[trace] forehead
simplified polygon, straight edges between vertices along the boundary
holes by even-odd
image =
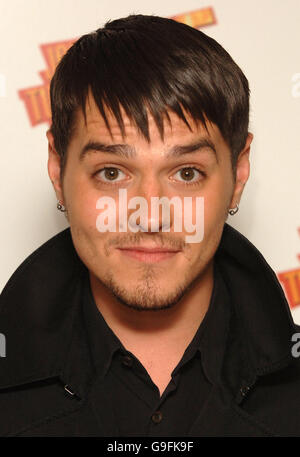
[[[135,125],[133,120],[127,115],[123,107],[120,104],[120,111],[124,125],[125,136],[123,136],[118,122],[115,116],[108,107],[104,105],[105,114],[110,128],[110,132],[107,127],[104,119],[94,99],[93,95],[89,91],[86,102],[86,120],[80,108],[76,114],[74,129],[73,139],[83,143],[87,139],[104,139],[108,142],[113,143],[121,143],[125,141],[128,143],[139,141],[147,141]],[[158,127],[154,118],[147,108],[147,113],[150,139],[150,143],[161,142],[168,143],[170,142],[183,143],[195,137],[210,137],[215,143],[220,145],[225,144],[222,136],[217,126],[206,120],[206,128],[198,121],[193,119],[190,114],[182,108],[190,129],[186,124],[174,111],[167,110],[169,119],[163,114],[164,137],[162,141]]]

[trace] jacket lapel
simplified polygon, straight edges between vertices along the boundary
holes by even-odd
[[[87,270],[77,255],[72,242],[69,227],[52,238],[31,254],[18,268],[7,283],[0,296],[0,331],[6,336],[6,357],[0,358],[0,388],[6,388],[58,376],[80,396],[84,394],[92,368],[88,349],[82,325],[81,310],[82,276]]]
[[[265,425],[257,422],[254,417],[248,414],[236,405],[224,391],[215,384],[205,405],[196,421],[189,432],[188,436],[199,437],[232,437],[236,436],[255,437],[259,437],[274,436],[273,432],[268,429]]]

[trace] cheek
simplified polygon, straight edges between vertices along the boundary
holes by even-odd
[[[213,236],[219,236],[223,228],[224,223],[227,217],[227,210],[231,197],[232,188],[232,184],[230,180],[229,181],[226,176],[224,177],[219,177],[213,181],[205,193],[204,198],[204,221],[205,231],[204,236],[208,237]]]
[[[99,193],[92,187],[86,176],[70,172],[65,178],[64,187],[64,194],[69,216],[70,225],[75,225],[79,227],[85,228],[88,230],[96,230],[96,220],[98,212],[96,208],[96,203],[99,197]]]
[[[204,215],[205,225],[209,225],[214,224],[224,219],[225,210],[227,203],[227,196],[224,195],[224,193],[222,194],[213,193],[212,195],[207,195],[204,201]]]

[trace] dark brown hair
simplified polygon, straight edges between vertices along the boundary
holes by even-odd
[[[205,126],[205,117],[217,125],[224,139],[230,148],[232,168],[234,172],[238,155],[244,146],[247,137],[249,120],[249,87],[246,77],[224,48],[204,33],[191,27],[173,20],[156,16],[138,15],[129,15],[128,17],[107,22],[104,27],[83,36],[75,42],[63,57],[57,67],[51,82],[50,91],[52,118],[51,130],[53,134],[55,147],[61,158],[61,178],[65,165],[68,145],[71,137],[76,112],[81,108],[84,115],[87,95],[89,88],[110,132],[110,128],[103,108],[105,104],[113,113],[124,136],[124,126],[120,111],[120,104],[142,134],[149,141],[147,109],[152,113],[163,140],[163,114],[167,115],[167,110],[173,111],[189,126],[182,109],[186,110],[194,120],[199,121]]]

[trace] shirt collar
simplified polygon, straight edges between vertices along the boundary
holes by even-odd
[[[110,366],[114,353],[119,350],[124,348],[121,342],[106,322],[103,316],[99,310],[95,302],[90,285],[89,273],[87,271],[83,278],[83,308],[84,320],[87,331],[89,344],[95,369],[99,376],[105,376]]]
[[[208,379],[213,383],[219,378],[223,357],[228,325],[230,304],[228,303],[229,297],[221,274],[215,262],[213,271],[214,277],[213,289],[208,309],[192,340],[186,349],[182,359],[191,358],[197,351],[200,352],[204,371]],[[90,285],[89,275],[85,274],[84,280],[83,306],[84,318],[87,330],[89,343],[96,370],[99,376],[105,376],[111,364],[114,353],[119,350],[125,354],[126,350],[121,342],[106,322],[101,313],[98,309],[93,296]]]
[[[203,335],[201,339],[199,349],[201,353],[201,357],[204,371],[210,382],[214,384],[219,383],[221,378],[224,355],[225,348],[227,343],[232,304],[230,298],[229,292],[216,260],[214,262],[214,285],[209,307],[202,324],[203,324]]]

